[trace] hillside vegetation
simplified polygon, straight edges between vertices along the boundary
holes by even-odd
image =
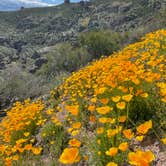
[[[60,84],[62,79],[72,72],[77,70],[93,60],[99,58],[103,55],[109,55],[113,52],[123,48],[126,45],[138,41],[141,36],[146,33],[161,28],[165,28],[166,6],[165,0],[115,0],[92,0],[85,4],[78,3],[64,4],[58,6],[42,8],[24,9],[18,11],[8,12],[0,12],[0,97],[0,110],[8,106],[18,99],[23,101],[26,97],[35,98],[47,94],[53,86]]]
[[[43,101],[39,100],[31,101],[28,99],[23,102],[16,102],[10,110],[8,110],[7,115],[0,123],[0,165],[4,166],[31,165],[41,166],[48,165],[73,165],[84,166],[88,165],[101,166],[116,166],[129,165],[142,166],[157,165],[164,166],[165,161],[160,157],[164,156],[165,151],[166,137],[165,133],[166,127],[166,116],[165,111],[166,105],[166,70],[165,66],[166,46],[166,30],[163,29],[146,35],[141,41],[130,45],[108,57],[103,57],[99,60],[93,62],[85,67],[74,73],[63,82],[63,84],[51,91],[49,101]],[[153,142],[157,143],[158,152],[152,148]]]

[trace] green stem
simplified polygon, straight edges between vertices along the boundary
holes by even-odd
[[[119,129],[119,110],[117,108],[117,125]],[[114,146],[116,146],[117,142],[117,135],[115,135],[114,138]]]
[[[153,132],[159,141],[160,143],[161,141],[161,139],[160,138],[154,129],[152,127]]]
[[[126,123],[126,128],[128,126],[129,114],[129,102],[127,105],[127,111],[126,118],[127,116]]]
[[[129,118],[127,119],[131,122],[133,126],[137,127],[135,123]]]

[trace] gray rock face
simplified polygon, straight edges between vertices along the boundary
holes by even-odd
[[[38,52],[34,52],[34,54],[30,57],[33,59],[35,59],[40,58],[40,54]]]
[[[4,36],[0,36],[0,45],[5,45],[9,44],[9,39],[8,38]]]
[[[37,71],[38,67],[34,66],[32,66],[28,71],[33,74]]]
[[[2,62],[0,62],[0,70],[5,69],[5,64]]]
[[[44,64],[48,62],[49,61],[45,58],[40,58],[35,61],[35,66],[37,66],[39,68]]]
[[[13,46],[15,50],[16,49],[18,52],[19,53],[20,53],[22,49],[22,46],[26,45],[27,43],[24,41],[19,40],[19,41],[14,42]]]

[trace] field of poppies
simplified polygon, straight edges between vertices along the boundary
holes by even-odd
[[[66,79],[63,84],[50,92],[50,99],[47,101],[38,100],[34,101],[27,100],[23,102],[16,102],[11,109],[7,110],[7,115],[0,123],[0,165],[12,166],[47,165],[56,165],[101,166],[124,166],[122,165],[145,166],[156,165],[157,158],[155,153],[151,149],[147,149],[145,145],[153,144],[154,140],[159,142],[161,151],[165,152],[166,136],[166,62],[166,30],[160,30],[148,34],[137,43],[129,45],[124,49],[108,57],[104,57],[97,61],[95,61],[76,72]]]

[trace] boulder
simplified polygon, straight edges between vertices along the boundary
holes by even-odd
[[[35,61],[35,66],[37,66],[39,68],[44,64],[48,62],[49,61],[45,58],[40,58]]]
[[[40,58],[40,54],[38,52],[34,52],[34,53],[31,57],[32,59],[36,59]]]
[[[5,64],[2,62],[0,62],[0,70],[6,69],[5,68]]]

